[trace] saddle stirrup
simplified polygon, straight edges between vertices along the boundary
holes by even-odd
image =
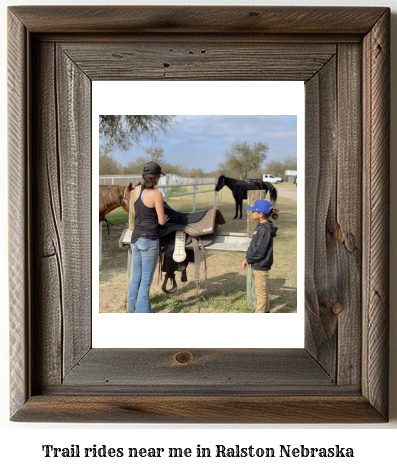
[[[177,288],[177,284],[175,278],[176,277],[170,278],[167,274],[165,277],[161,288],[164,293],[167,294],[172,294],[176,292]],[[167,284],[169,279],[171,279],[171,288],[167,289]]]
[[[175,246],[173,254],[173,260],[178,263],[179,263],[184,261],[186,257],[185,244],[186,235],[184,231],[179,230],[175,232]]]

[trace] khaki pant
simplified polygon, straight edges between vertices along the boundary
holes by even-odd
[[[270,303],[268,291],[268,278],[269,272],[267,271],[253,270],[254,274],[255,286],[255,291],[257,299],[256,308],[256,313],[263,313],[270,312]]]

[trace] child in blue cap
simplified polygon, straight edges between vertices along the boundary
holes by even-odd
[[[269,218],[277,219],[278,215],[277,212],[269,201],[262,199],[258,199],[252,207],[246,207],[245,209],[252,211],[252,218],[259,222],[256,227],[244,261],[242,263],[241,268],[245,270],[250,265],[253,270],[255,283],[255,291],[257,299],[256,313],[266,313],[270,312],[270,303],[268,291],[268,274],[273,262],[273,239],[276,235],[278,228],[273,225]]]

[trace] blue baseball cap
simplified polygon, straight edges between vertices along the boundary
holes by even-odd
[[[261,199],[259,199],[255,202],[253,207],[246,207],[245,209],[253,211],[256,211],[266,215],[271,213],[273,208],[271,203],[267,200]]]

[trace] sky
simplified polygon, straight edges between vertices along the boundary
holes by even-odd
[[[152,146],[164,148],[164,160],[170,164],[179,165],[189,168],[202,168],[206,173],[217,169],[219,164],[224,161],[226,152],[236,140],[252,143],[261,142],[268,145],[267,162],[273,160],[283,160],[287,157],[297,157],[297,115],[177,115],[173,127],[166,134],[160,133],[154,141],[141,139],[140,143],[127,151],[114,150],[113,157],[120,163],[124,165],[138,157],[146,156],[145,149]]]

